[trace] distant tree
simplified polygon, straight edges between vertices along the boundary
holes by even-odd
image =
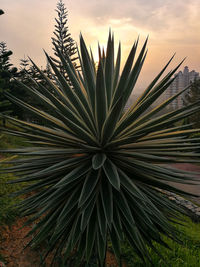
[[[4,42],[0,42],[0,111],[1,113],[5,113],[10,108],[10,104],[8,100],[5,97],[5,93],[7,89],[8,91],[8,82],[10,78],[9,67],[10,69],[9,58],[12,53],[12,52],[7,50],[6,43]],[[1,8],[0,10],[0,15],[3,15],[4,13],[4,12]],[[5,125],[5,119],[3,119],[3,125]]]
[[[61,0],[58,1],[56,10],[58,17],[59,18],[55,18],[56,24],[55,26],[54,37],[52,37],[52,42],[56,44],[64,56],[68,55],[76,68],[80,67],[75,63],[78,58],[77,53],[77,49],[75,41],[72,38],[67,25],[68,19],[68,13],[64,4]],[[54,62],[64,76],[67,76],[61,62],[56,50],[55,47],[53,47],[55,58],[52,58]]]
[[[188,105],[197,102],[195,101],[200,101],[200,79],[196,79],[191,85],[189,91],[184,95],[183,102],[184,105]],[[192,123],[194,123],[194,128],[200,128],[200,111],[194,114],[189,117],[188,116],[187,122]]]
[[[25,58],[21,59],[19,72],[15,66],[14,68],[12,63],[11,65],[10,58],[11,54],[12,56],[12,51],[8,50],[5,42],[0,42],[0,112],[5,114],[11,114],[11,115],[19,117],[21,119],[25,119],[25,115],[27,115],[27,113],[25,114],[21,108],[17,105],[9,101],[6,95],[9,93],[14,96],[18,98],[21,97],[25,102],[27,99],[27,94],[23,87],[18,85],[16,80],[21,81],[27,84],[30,79],[27,74],[28,70],[29,60]],[[0,11],[0,16],[4,13],[1,9]],[[3,122],[4,126],[5,124],[5,119]]]
[[[20,59],[20,65],[18,79],[23,82],[26,82],[28,78],[29,79],[30,79],[29,76],[30,68],[29,59],[27,59],[24,55],[24,58]]]
[[[51,79],[52,79],[52,74],[51,67],[48,61],[47,60],[46,69],[45,68],[44,73],[46,73],[47,77]]]
[[[28,112],[24,113],[22,108],[15,104],[10,102],[6,96],[8,93],[18,98],[20,97],[23,101],[27,102],[30,97],[29,95],[28,97],[26,90],[16,82],[18,81],[22,82],[28,85],[30,85],[29,79],[26,68],[27,68],[27,60],[23,59],[24,60],[21,60],[19,72],[10,62],[10,57],[13,53],[9,50],[8,50],[5,42],[1,42],[0,45],[0,112],[10,114],[17,117],[21,119],[26,119]],[[5,125],[5,120],[4,123]]]
[[[40,86],[40,90],[43,90],[44,86],[50,90],[46,81],[37,68],[34,64],[32,64],[30,60],[25,57],[24,58],[20,60],[20,69],[17,80],[21,82],[18,86],[17,93],[21,93],[20,99],[24,101],[26,103],[30,103],[35,107],[39,109],[43,108],[44,109],[43,103],[42,101],[38,101],[38,98],[34,97],[27,88],[26,86],[34,90]],[[23,114],[23,109],[21,113],[21,118],[27,121],[37,122],[44,123],[40,120],[37,119],[39,118],[35,116],[31,113],[27,112]],[[52,79],[52,74],[50,64],[49,66],[48,62],[45,69],[41,69],[42,72],[45,73],[48,78]]]
[[[0,42],[0,112],[3,113],[9,113],[13,112],[13,105],[8,101],[6,97],[6,93],[11,91],[14,86],[13,79],[17,72],[17,68],[13,67],[13,66],[10,62],[10,56],[12,55],[12,51],[8,50],[5,42]],[[5,125],[5,120],[4,123]]]
[[[12,55],[12,51],[8,50],[7,47],[6,43],[4,42],[0,42],[0,65],[1,69],[7,70],[13,65],[10,62],[10,56]]]
[[[22,59],[20,59],[20,71],[19,80],[26,84],[27,85],[32,86],[35,84],[34,81],[44,84],[45,82],[41,75],[37,69],[31,62],[29,59],[24,56],[24,58]],[[50,71],[50,66],[47,66],[46,69],[43,70],[44,73],[49,73]],[[42,67],[41,68],[42,70]]]
[[[24,54],[24,58],[22,59],[20,59],[20,69],[22,70],[26,70],[27,71],[28,66],[29,68],[29,59],[26,58]]]
[[[45,84],[45,80],[43,79],[35,66],[31,63],[29,59],[24,56],[24,58],[20,60],[20,69],[18,75],[17,81],[18,81],[24,84],[20,84],[18,82],[18,87],[15,93],[14,94],[15,96],[20,93],[20,99],[26,103],[30,103],[36,107],[36,108],[40,108],[41,107],[41,103],[36,100],[30,93],[28,90],[27,92],[26,85],[34,90],[34,87],[40,84]],[[28,110],[25,114],[21,108],[21,113],[18,117],[24,120],[38,122],[38,120],[33,114],[28,112]]]

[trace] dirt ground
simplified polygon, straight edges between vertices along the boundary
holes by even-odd
[[[23,249],[31,239],[31,237],[25,237],[27,233],[31,230],[31,226],[27,226],[23,228],[22,227],[27,219],[25,218],[21,218],[16,220],[16,221],[11,227],[5,226],[0,228],[0,234],[1,232],[0,241],[0,254],[6,259],[5,266],[0,260],[0,267],[40,267],[40,251],[29,248]],[[119,267],[113,254],[107,251],[106,263],[107,261],[107,267]],[[48,257],[46,263],[46,267],[50,266],[51,257]],[[123,267],[126,267],[125,263],[123,263]]]
[[[6,260],[6,267],[38,267],[40,262],[40,258],[39,253],[35,250],[30,249],[32,248],[27,248],[26,250],[22,250],[31,239],[31,237],[25,238],[25,235],[31,230],[31,226],[27,226],[22,229],[20,229],[26,220],[26,218],[22,218],[24,219],[18,219],[11,227],[5,226],[1,229],[0,230],[1,234],[1,238],[0,253]]]

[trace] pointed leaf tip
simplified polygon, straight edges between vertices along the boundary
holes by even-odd
[[[113,164],[111,160],[107,159],[104,165],[103,166],[104,171],[110,183],[115,189],[119,191],[120,189],[120,180],[117,168],[115,164]]]
[[[106,158],[106,154],[102,153],[98,153],[94,155],[92,159],[92,165],[94,170],[96,170],[102,167],[103,166],[105,161],[107,157]]]

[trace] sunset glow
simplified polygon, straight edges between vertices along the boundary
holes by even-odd
[[[120,39],[122,46],[122,63],[127,56],[135,39],[140,35],[140,47],[148,34],[149,35],[148,54],[138,89],[145,87],[175,51],[176,57],[172,66],[173,67],[185,57],[187,58],[184,64],[188,66],[192,70],[200,71],[200,22],[199,18],[200,0],[179,0],[175,1],[169,0],[164,1],[160,0],[155,0],[151,1],[145,0],[128,0],[124,1],[114,0],[108,2],[104,0],[98,1],[91,0],[85,1],[81,0],[69,1],[64,1],[68,11],[68,19],[69,29],[74,39],[78,42],[80,31],[82,33],[87,43],[93,50],[95,61],[98,61],[98,42],[105,47],[109,29],[110,27],[115,35],[116,52]],[[41,48],[43,48],[51,55],[52,51],[51,37],[53,36],[55,11],[57,0],[42,1],[36,0],[32,1],[24,0],[1,0],[1,7],[4,11],[6,15],[1,16],[1,24],[0,31],[1,41],[5,41],[14,54],[12,58],[13,63],[19,65],[19,59],[28,55],[40,66],[46,66],[46,60]]]

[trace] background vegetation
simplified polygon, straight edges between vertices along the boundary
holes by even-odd
[[[150,253],[152,258],[152,262],[154,267],[168,266],[175,267],[200,267],[200,233],[199,228],[200,224],[192,222],[190,218],[186,217],[182,217],[183,225],[176,225],[177,230],[181,231],[181,234],[179,234],[179,237],[182,243],[183,244],[179,244],[165,237],[164,238],[168,245],[169,245],[170,249],[166,249],[156,244],[155,245],[158,250],[163,257],[163,259],[158,256],[154,251],[150,250]],[[153,266],[149,263],[144,264],[137,256],[131,248],[126,242],[122,247],[122,254],[126,261],[129,267],[150,267]]]
[[[16,205],[19,201],[20,199],[17,197],[12,196],[12,192],[13,193],[17,191],[23,187],[23,185],[13,184],[8,184],[8,182],[14,180],[15,178],[13,174],[8,174],[3,172],[3,167],[1,163],[0,166],[0,225],[9,224],[13,222],[19,214]],[[7,134],[2,134],[0,137],[0,149],[8,149],[25,146],[24,140],[22,138],[18,138],[13,136],[5,135]],[[8,154],[10,153],[2,154],[0,152],[0,162],[2,162],[6,160],[11,160],[15,158],[15,156]]]

